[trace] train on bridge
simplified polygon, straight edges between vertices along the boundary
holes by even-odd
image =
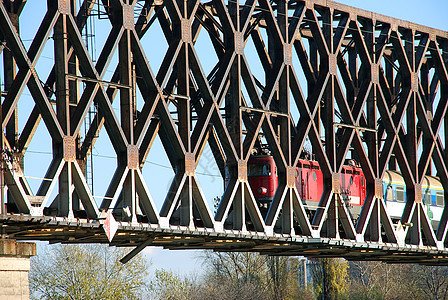
[[[252,155],[248,162],[248,180],[254,196],[259,205],[261,211],[267,212],[273,199],[278,186],[277,168],[273,158],[270,154]],[[361,168],[355,160],[348,160],[342,169],[340,176],[340,194],[354,221],[359,217],[366,197],[366,184],[365,177]],[[296,187],[306,209],[311,212],[315,211],[318,207],[324,188],[323,174],[317,161],[310,159],[300,159],[296,168]],[[395,222],[401,218],[406,202],[406,184],[400,172],[387,170],[383,179],[383,193],[389,215]],[[444,191],[439,178],[432,176],[425,176],[422,185],[422,199],[433,227],[437,228],[444,206]]]

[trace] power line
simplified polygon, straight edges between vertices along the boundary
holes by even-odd
[[[146,160],[145,163],[147,163],[163,168],[173,170],[172,167],[158,163],[152,161]],[[196,174],[212,177],[218,178],[222,178],[222,176],[208,173],[196,171]],[[27,150],[27,153],[39,154],[52,155],[53,155],[53,153],[45,151],[39,151]],[[92,156],[100,158],[112,159],[116,159],[116,157],[112,156],[97,154],[92,154]]]

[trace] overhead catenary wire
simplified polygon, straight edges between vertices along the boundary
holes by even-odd
[[[172,170],[172,167],[162,164],[147,160],[146,161],[145,163],[147,163],[163,168]],[[44,151],[41,151],[27,150],[27,153],[53,155],[53,153]],[[203,172],[199,172],[197,171],[194,173],[201,175],[218,178],[222,178],[222,176],[218,175],[211,174]],[[94,157],[110,159],[116,159],[116,157],[107,155],[96,154],[92,154]],[[39,179],[46,180],[52,180],[54,179],[48,178],[44,178],[32,177],[30,176],[29,178]]]
[[[22,177],[29,179],[33,179],[52,182],[56,180],[58,180],[58,178],[50,178],[34,176],[24,175]],[[219,175],[218,175],[196,171],[196,174],[215,178],[223,178]],[[172,170],[173,169],[169,166],[168,166],[158,163],[150,161],[147,160],[146,162],[153,165],[163,168]],[[37,151],[29,150],[26,152],[34,154],[39,154],[52,155],[52,153],[51,152],[43,151]],[[112,156],[96,154],[92,154],[92,156],[100,158],[112,159],[116,159],[116,157]],[[95,195],[92,195],[93,198],[112,200],[114,199],[111,197]]]

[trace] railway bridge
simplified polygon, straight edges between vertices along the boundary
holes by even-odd
[[[47,241],[65,243],[107,243],[111,245],[136,247],[129,257],[146,246],[160,246],[170,249],[212,249],[218,251],[253,251],[273,255],[296,255],[448,265],[447,219],[448,179],[447,127],[448,89],[448,32],[385,16],[325,0],[225,0],[202,1],[198,0],[48,0],[44,6],[41,1],[4,0],[0,2],[1,104],[1,180],[0,233],[3,239]],[[270,152],[277,166],[278,188],[266,212],[262,212],[248,181],[248,162],[254,148],[262,144]],[[296,184],[296,168],[305,151],[312,154],[323,175],[323,193],[317,207],[312,210],[303,203]],[[340,189],[340,175],[347,159],[356,159],[365,177],[366,197],[359,217],[353,219]],[[391,217],[382,180],[389,170],[400,172],[405,185],[406,200],[399,218]],[[443,198],[436,228],[421,189],[429,175],[440,182]],[[212,186],[200,182],[201,161],[206,155],[216,167],[221,193],[214,199],[209,196]],[[158,171],[146,171],[149,158],[155,162],[163,156],[173,177],[163,181]],[[111,149],[109,164],[96,163],[95,155],[103,146]],[[106,185],[104,192],[98,193],[100,183]],[[33,175],[36,169],[44,170],[41,176]]]

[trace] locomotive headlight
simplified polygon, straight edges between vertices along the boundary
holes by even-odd
[[[263,195],[265,195],[267,192],[268,191],[267,188],[263,187],[259,187],[257,190],[258,194]]]

